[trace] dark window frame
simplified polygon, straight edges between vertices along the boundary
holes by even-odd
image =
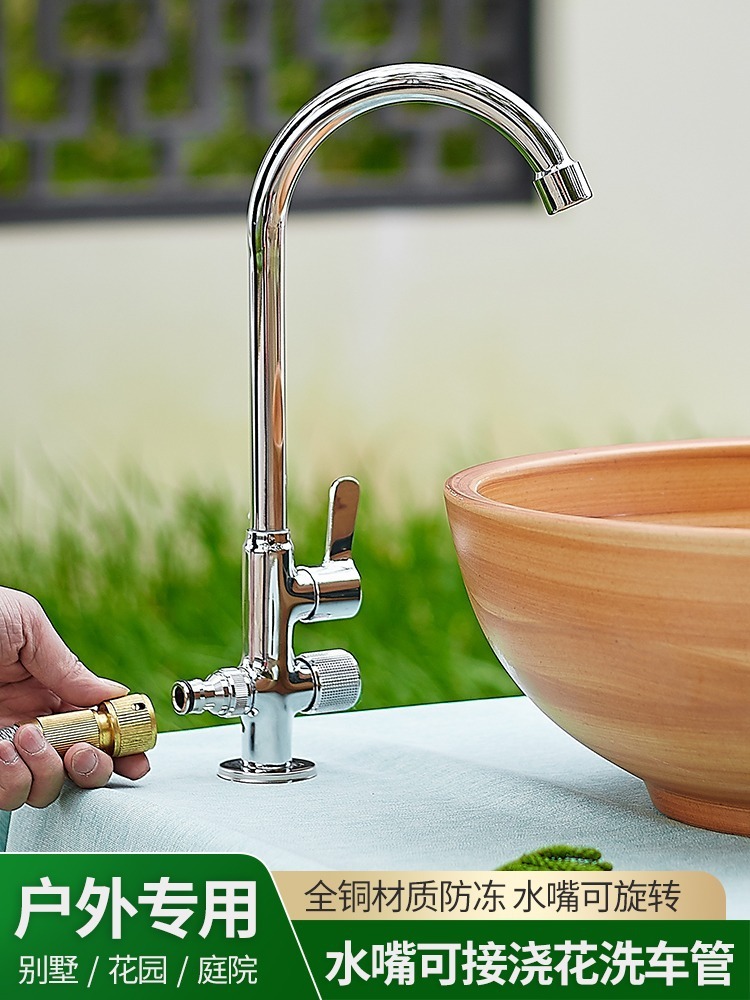
[[[0,140],[26,146],[30,179],[26,189],[10,194],[0,191],[0,223],[81,219],[185,216],[244,212],[253,175],[218,176],[199,183],[179,170],[186,142],[215,133],[220,121],[224,77],[229,73],[248,73],[248,111],[271,138],[290,114],[258,102],[258,94],[268,94],[272,67],[263,53],[276,4],[286,3],[291,11],[295,57],[316,68],[315,93],[346,75],[377,64],[412,60],[420,45],[420,27],[428,5],[440,15],[441,48],[437,60],[484,73],[533,102],[533,0],[367,0],[387,5],[393,13],[395,32],[371,50],[330,42],[319,25],[327,0],[305,0],[295,8],[286,0],[188,0],[196,24],[191,67],[196,102],[185,113],[157,118],[143,110],[143,79],[168,51],[164,0],[127,0],[142,7],[144,30],[133,46],[106,52],[75,51],[64,40],[64,18],[71,9],[87,6],[76,0],[37,0],[36,45],[38,64],[65,82],[64,113],[45,121],[25,122],[12,114],[8,99],[8,34],[0,17]],[[370,115],[379,134],[405,136],[405,170],[383,175],[325,173],[317,167],[317,153],[303,174],[294,200],[295,209],[322,210],[349,208],[524,202],[532,197],[527,167],[516,151],[500,136],[460,112],[441,108],[418,114],[393,107]],[[160,172],[140,186],[125,188],[119,183],[70,186],[66,193],[52,175],[61,144],[80,141],[91,130],[96,80],[111,80],[114,96],[111,101],[119,136],[128,141],[145,133],[157,152]],[[447,133],[475,128],[477,157],[472,168],[442,171],[435,152]],[[240,44],[221,41],[218,17],[232,5],[247,18],[247,33]],[[480,14],[494,30],[473,39],[463,25]],[[102,6],[119,0],[94,0]]]

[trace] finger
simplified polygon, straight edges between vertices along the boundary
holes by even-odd
[[[32,778],[29,770],[19,755],[12,741],[6,739],[0,742],[0,809],[11,811],[17,809],[26,802],[31,786]]]
[[[23,642],[18,652],[18,658],[27,671],[70,704],[87,707],[106,699],[125,695],[129,689],[118,682],[99,677],[86,668],[59,636],[39,603],[32,596],[18,592],[17,603],[22,625]]]
[[[63,763],[69,777],[81,788],[96,788],[104,786],[109,780],[113,772],[113,764],[112,759],[101,751],[84,743],[77,743],[67,750],[63,759]]]
[[[118,774],[132,780],[136,780],[146,775],[150,770],[150,763],[145,754],[141,753],[125,757],[114,759],[114,771]]]
[[[64,782],[64,770],[60,756],[45,738],[37,726],[33,725],[22,725],[14,737],[14,744],[21,758],[31,773],[32,783],[27,799],[29,805],[38,808],[44,808],[56,800],[60,793]]]

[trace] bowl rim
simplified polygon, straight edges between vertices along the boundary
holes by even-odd
[[[670,547],[684,545],[689,542],[729,545],[733,550],[750,548],[750,528],[676,524],[664,522],[642,522],[615,516],[598,516],[546,511],[487,498],[479,490],[489,482],[527,471],[553,469],[557,467],[592,464],[613,459],[624,461],[631,457],[658,455],[670,456],[693,453],[703,456],[750,458],[750,437],[734,437],[598,446],[529,454],[496,460],[469,467],[453,474],[445,482],[444,495],[447,506],[454,504],[466,510],[497,521],[507,521],[530,528],[553,531],[557,527],[573,533],[584,532],[588,536],[597,532],[623,539],[659,540]]]

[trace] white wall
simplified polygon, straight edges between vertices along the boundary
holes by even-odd
[[[291,215],[288,232],[289,438],[295,490],[313,486],[323,495],[330,477],[366,466],[367,485],[385,495],[404,480],[421,496],[439,499],[443,476],[465,464],[517,452],[628,439],[750,433],[750,304],[750,201],[747,196],[750,5],[741,0],[548,0],[540,5],[539,106],[586,170],[596,197],[589,204],[549,220],[540,206]],[[243,218],[0,228],[1,323],[0,468],[14,455],[21,465],[35,464],[42,452],[58,467],[96,464],[114,470],[128,457],[162,483],[194,476],[247,484],[246,269]]]

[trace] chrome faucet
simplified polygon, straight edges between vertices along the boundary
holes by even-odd
[[[252,524],[244,548],[244,613],[245,645],[240,666],[221,668],[204,680],[178,681],[172,689],[173,708],[180,715],[209,711],[222,717],[239,716],[242,724],[242,755],[219,765],[219,777],[246,782],[294,781],[315,775],[313,762],[292,757],[291,734],[293,716],[345,710],[355,706],[361,689],[359,669],[354,656],[340,649],[295,655],[293,649],[294,624],[353,617],[361,605],[360,577],[351,555],[359,492],[356,479],[337,479],[330,491],[326,548],[320,566],[296,567],[287,517],[285,398],[284,226],[293,190],[303,166],[323,140],[345,122],[381,106],[406,102],[435,103],[464,110],[495,128],[517,148],[535,172],[534,183],[549,215],[588,199],[592,195],[579,164],[571,159],[557,135],[535,110],[510,91],[485,78],[462,69],[428,64],[403,64],[372,69],[339,82],[303,107],[278,134],[261,164],[250,197],[248,214],[250,265],[250,327],[253,408],[252,425]]]

